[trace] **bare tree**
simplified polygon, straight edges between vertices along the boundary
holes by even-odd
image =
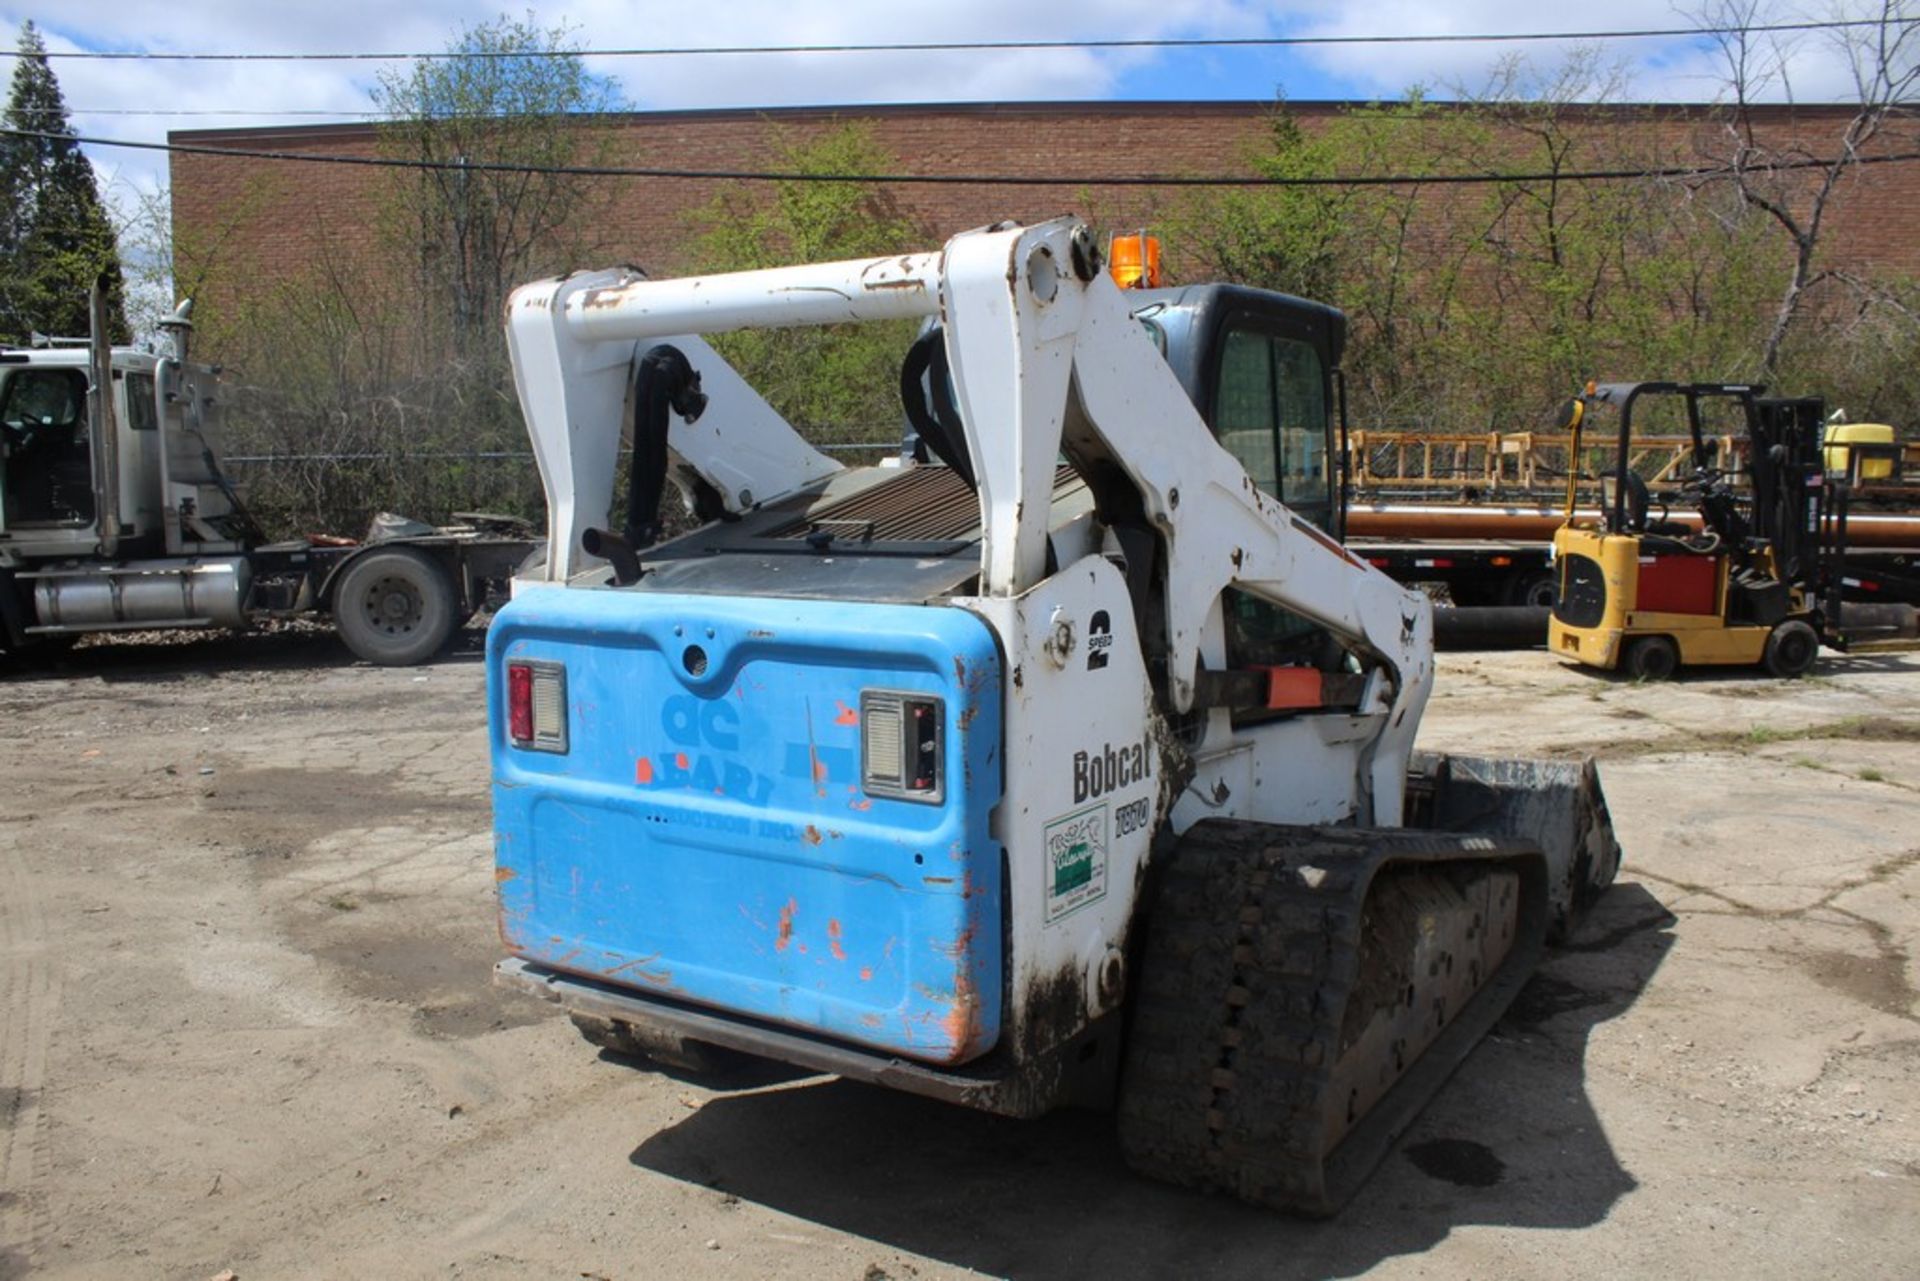
[[[1716,38],[1725,69],[1724,112],[1717,147],[1742,204],[1763,213],[1783,233],[1791,248],[1791,266],[1761,348],[1760,377],[1772,381],[1779,369],[1781,351],[1816,288],[1829,281],[1857,286],[1861,282],[1823,260],[1827,220],[1835,199],[1862,164],[1876,155],[1909,148],[1920,95],[1920,41],[1915,0],[1882,0],[1867,12],[1840,0],[1819,17],[1868,23],[1822,33],[1850,73],[1854,109],[1841,127],[1822,136],[1802,128],[1818,120],[1794,115],[1769,127],[1759,121],[1761,102],[1776,99],[1794,106],[1791,61],[1804,45],[1750,28],[1777,15],[1767,0],[1718,0],[1694,12],[1704,25],[1724,29]]]
[[[382,74],[372,98],[388,119],[379,127],[386,154],[422,166],[395,185],[394,236],[417,264],[423,301],[449,322],[455,347],[462,355],[496,346],[501,305],[512,285],[574,264],[612,189],[562,171],[603,159],[604,135],[593,128],[595,117],[625,105],[613,81],[591,74],[567,27],[541,28],[529,19],[502,18],[463,29],[450,43],[449,57],[415,62],[410,69]]]

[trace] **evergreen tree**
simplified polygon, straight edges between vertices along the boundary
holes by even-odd
[[[13,133],[0,138],[0,340],[23,342],[32,331],[65,336],[84,336],[88,329],[88,296],[93,280],[104,272],[109,284],[109,317],[115,342],[127,340],[123,281],[113,229],[99,198],[92,166],[75,141],[60,87],[48,64],[43,40],[30,20],[22,26],[9,99],[4,114],[4,128],[49,136],[23,137]]]

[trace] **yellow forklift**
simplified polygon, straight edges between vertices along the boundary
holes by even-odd
[[[1763,664],[1775,677],[1800,677],[1812,667],[1821,644],[1845,645],[1828,627],[1839,595],[1823,593],[1829,562],[1826,478],[1819,449],[1824,405],[1818,398],[1765,399],[1753,385],[1639,382],[1590,385],[1562,414],[1572,435],[1565,522],[1553,538],[1560,590],[1549,624],[1549,650],[1587,666],[1624,672],[1638,679],[1666,679],[1682,666]],[[1669,511],[1634,467],[1629,445],[1636,406],[1655,398],[1678,398],[1692,443],[1692,470],[1679,485],[1685,511]],[[1584,421],[1604,407],[1618,413],[1617,451],[1603,479],[1598,517],[1576,509]],[[1746,442],[1744,459],[1723,458],[1705,434],[1702,417],[1735,415],[1734,434]],[[1730,468],[1745,467],[1745,492],[1730,484]]]

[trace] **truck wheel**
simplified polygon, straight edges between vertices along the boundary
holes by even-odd
[[[1557,602],[1558,578],[1551,568],[1516,573],[1509,577],[1503,587],[1504,604],[1517,607],[1552,608]]]
[[[1793,619],[1778,624],[1768,636],[1763,657],[1765,668],[1776,677],[1790,680],[1804,675],[1813,667],[1819,648],[1819,637],[1814,628],[1803,620]]]
[[[414,548],[395,548],[368,553],[348,567],[333,595],[333,612],[336,625],[347,646],[360,658],[379,665],[400,666],[421,663],[439,651],[449,639],[458,620],[458,595],[443,568],[430,556]]]
[[[1671,678],[1681,665],[1677,646],[1671,638],[1663,635],[1637,637],[1628,644],[1621,662],[1621,669],[1633,679],[1647,681],[1663,681]]]

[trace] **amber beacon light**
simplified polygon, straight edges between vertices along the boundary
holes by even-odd
[[[1117,284],[1124,289],[1157,288],[1162,284],[1161,249],[1158,237],[1148,236],[1143,230],[1134,235],[1110,238],[1108,252],[1109,270]]]

